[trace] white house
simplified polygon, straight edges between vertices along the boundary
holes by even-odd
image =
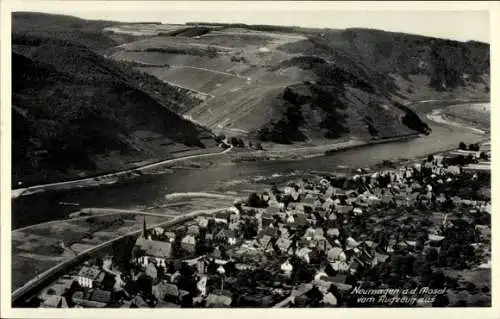
[[[286,260],[281,266],[281,271],[286,275],[290,275],[293,270],[293,267],[289,261],[290,260]]]
[[[92,288],[101,275],[102,271],[99,268],[95,267],[90,267],[84,266],[79,272],[77,276],[76,275],[76,280],[81,287],[88,288]],[[103,278],[104,276],[104,272],[102,276]]]

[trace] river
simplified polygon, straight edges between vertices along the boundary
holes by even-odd
[[[165,201],[166,193],[208,191],[233,190],[232,183],[236,181],[247,181],[247,185],[255,184],[252,179],[260,176],[265,177],[275,174],[286,175],[292,173],[299,175],[313,171],[335,171],[344,166],[353,168],[371,166],[386,160],[412,159],[456,147],[460,141],[467,143],[476,142],[486,137],[467,128],[448,125],[431,121],[424,116],[433,110],[445,106],[437,103],[425,103],[414,107],[418,114],[433,129],[430,135],[408,140],[374,145],[337,152],[331,155],[300,160],[281,160],[233,163],[222,159],[203,169],[177,169],[173,172],[159,175],[149,175],[137,178],[124,184],[106,185],[92,188],[34,194],[20,197],[12,201],[12,229],[61,218],[81,207],[99,207],[132,208],[140,206],[149,206]],[[62,203],[77,203],[81,206],[66,205]]]

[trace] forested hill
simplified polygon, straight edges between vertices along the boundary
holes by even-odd
[[[100,29],[110,23],[103,21],[87,21],[71,17],[26,13],[13,13],[12,51],[12,145],[13,183],[15,187],[24,186],[34,183],[46,182],[116,170],[132,166],[134,162],[157,160],[170,157],[177,152],[196,150],[216,145],[211,132],[178,116],[174,110],[198,103],[179,89],[165,84],[154,77],[133,69],[129,64],[117,62],[104,57],[97,51],[118,44],[117,39],[108,38]]]

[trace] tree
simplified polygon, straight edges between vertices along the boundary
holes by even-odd
[[[462,140],[459,144],[458,148],[461,150],[466,150],[467,148],[466,144],[465,144]]]
[[[243,237],[246,239],[251,239],[258,235],[258,223],[257,219],[252,217],[240,225],[242,225],[242,229]]]
[[[245,145],[244,141],[240,138],[238,138],[237,141],[237,146],[241,148],[244,148],[245,146]]]
[[[306,293],[310,306],[315,307],[319,307],[319,305],[323,297],[323,295],[322,293],[317,286],[314,286],[313,288]]]
[[[224,134],[220,134],[215,136],[215,141],[218,143],[220,143],[224,141],[225,140],[225,136]]]
[[[217,49],[213,46],[209,45],[207,49],[207,53],[208,57],[213,58],[215,58],[217,55]]]
[[[259,195],[255,193],[251,193],[247,201],[248,206],[253,207],[259,208],[260,207],[265,207],[264,202],[260,197]]]
[[[427,157],[427,162],[432,162],[434,160],[434,156],[432,154]]]
[[[472,151],[479,151],[480,147],[478,143],[473,143],[475,144],[469,144],[468,149]]]
[[[447,295],[437,295],[432,305],[432,307],[445,307],[449,305],[449,299]]]
[[[230,144],[234,147],[238,147],[239,143],[239,142],[238,138],[234,137],[231,137],[230,140]]]

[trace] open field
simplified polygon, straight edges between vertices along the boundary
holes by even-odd
[[[489,130],[490,126],[491,109],[489,104],[468,104],[466,105],[457,105],[448,107],[443,110],[443,114],[452,120],[454,120],[472,125],[479,128]]]
[[[83,219],[74,220],[69,219],[35,226],[12,232],[12,288],[16,289],[38,274],[64,261],[72,258],[83,251],[108,240],[138,229],[142,228],[143,216],[136,214],[114,214],[101,216],[90,216]],[[170,220],[170,216],[147,216],[148,223],[154,224]]]

